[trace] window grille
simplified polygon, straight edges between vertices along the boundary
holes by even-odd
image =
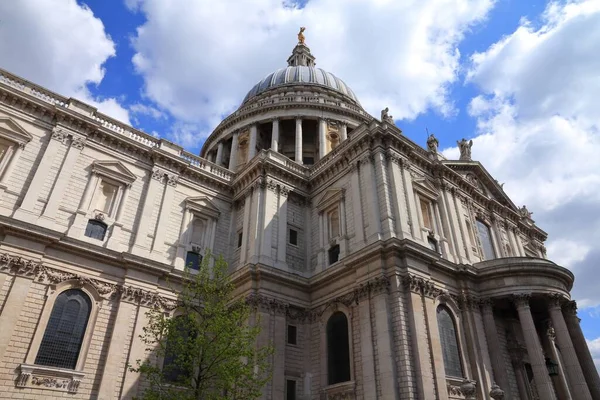
[[[75,369],[91,310],[91,300],[84,292],[78,289],[69,289],[59,294],[56,299],[34,364],[54,367]]]
[[[105,237],[108,227],[106,224],[98,220],[93,219],[89,220],[85,232],[85,236],[103,241]]]
[[[443,359],[446,375],[454,377],[463,377],[463,373],[462,366],[456,333],[455,323],[449,311],[444,306],[439,306],[437,310],[437,318],[441,344]]]

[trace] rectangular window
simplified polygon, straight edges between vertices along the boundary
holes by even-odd
[[[188,251],[187,253],[185,265],[187,268],[195,270],[199,270],[201,262],[202,262],[202,257],[199,253],[191,251]]]
[[[292,345],[296,345],[297,343],[297,327],[293,325],[288,325],[287,334],[287,343]]]
[[[286,400],[296,400],[296,382],[297,381],[288,379],[287,381],[286,379]]]
[[[238,237],[237,246],[239,249],[242,245],[243,233],[241,231],[238,233]]]
[[[293,245],[298,245],[298,233],[296,230],[292,229],[290,229],[289,232],[289,243]]]
[[[477,228],[482,247],[484,258],[486,260],[490,260],[495,258],[495,254],[492,242],[491,233],[490,228],[486,224],[479,220],[476,220]]]
[[[110,215],[114,203],[119,189],[117,185],[110,184],[103,180],[101,180],[98,188],[97,195],[96,209],[108,215]]]
[[[423,222],[423,227],[431,231],[433,231],[433,227],[431,215],[431,209],[430,204],[429,202],[422,199],[418,199],[420,200],[420,205]]]
[[[428,238],[428,243],[430,248],[434,251],[439,252],[438,248],[438,244],[436,239],[430,236]]]
[[[337,237],[340,236],[340,219],[339,210],[337,209],[333,209],[335,210],[330,211],[328,220],[329,224],[329,238],[332,239]]]

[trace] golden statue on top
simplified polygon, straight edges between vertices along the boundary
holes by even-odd
[[[298,34],[298,43],[300,44],[304,44],[305,42],[305,37],[303,33],[304,32],[306,28],[304,27],[300,27],[300,30]]]

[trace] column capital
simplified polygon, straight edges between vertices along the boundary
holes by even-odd
[[[562,307],[566,314],[572,316],[577,316],[577,305],[576,301],[572,300],[564,302],[562,306]]]
[[[517,309],[524,308],[529,308],[529,302],[531,297],[531,293],[517,293],[512,295],[512,300],[515,305]]]
[[[76,149],[81,150],[85,147],[86,143],[86,138],[84,137],[77,137],[73,137],[73,138],[70,145]]]
[[[494,300],[490,297],[480,298],[480,305],[482,308],[484,312],[489,311],[489,312],[493,312],[493,308]]]
[[[546,295],[546,299],[548,300],[549,308],[551,309],[556,308],[560,309],[562,305],[562,303],[567,299],[560,293],[550,293]]]

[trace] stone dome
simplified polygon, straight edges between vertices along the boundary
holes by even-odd
[[[255,85],[248,93],[245,97],[242,104],[256,96],[271,89],[281,87],[287,85],[316,85],[328,88],[336,91],[348,97],[358,104],[360,104],[354,93],[345,82],[331,73],[319,68],[312,66],[298,65],[296,66],[289,66],[278,70],[269,74]]]

